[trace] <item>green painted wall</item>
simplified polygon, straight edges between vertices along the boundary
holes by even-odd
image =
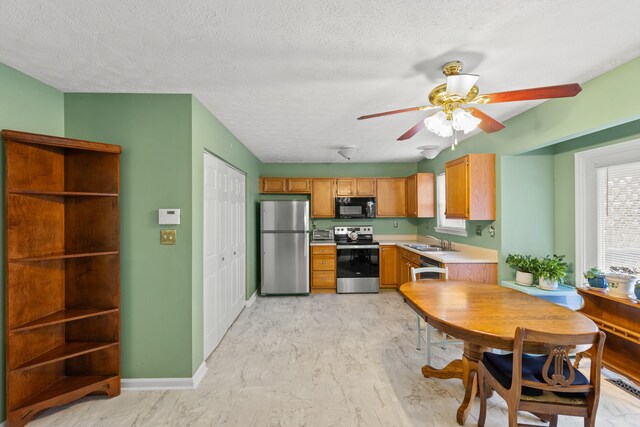
[[[65,124],[66,136],[122,145],[121,174],[121,365],[123,378],[168,377],[190,377],[192,373],[192,312],[192,211],[191,95],[89,94],[65,94]],[[157,208],[181,208],[181,224],[177,226],[177,245],[162,247],[159,243],[159,231],[162,227],[157,224]]]
[[[0,129],[9,129],[60,136],[64,136],[64,98],[63,93],[7,66],[0,64]],[[0,421],[5,419],[5,332],[5,273],[6,269],[5,256],[2,255],[2,266],[0,270],[0,281],[2,288],[0,299],[0,328],[2,332],[0,342],[0,397]],[[0,244],[4,255],[6,245],[4,231],[4,189],[0,193],[0,225]],[[0,166],[0,186],[4,188],[5,171],[4,147],[2,147]]]
[[[565,172],[573,171],[572,160],[560,153],[553,155],[553,208],[538,210],[532,218],[528,213],[522,222],[523,228],[517,233],[513,232],[514,223],[523,215],[521,206],[513,202],[510,190],[515,187],[523,194],[541,194],[540,188],[546,186],[548,177],[535,178],[531,174],[542,161],[544,170],[549,171],[549,159],[531,156],[515,160],[503,159],[507,156],[515,156],[569,141],[584,146],[595,133],[603,145],[618,139],[620,133],[629,133],[628,127],[640,119],[640,86],[630,85],[640,73],[640,57],[629,62],[584,84],[582,92],[575,98],[551,100],[505,122],[506,129],[493,134],[479,134],[462,142],[456,151],[445,150],[436,159],[420,161],[418,171],[442,173],[446,162],[468,153],[496,152],[497,200],[496,238],[490,238],[486,232],[480,237],[474,235],[467,238],[443,235],[451,240],[500,250],[501,259],[505,258],[511,248],[527,248],[526,242],[537,241],[541,242],[540,246],[531,246],[534,251],[542,250],[548,243],[547,230],[543,240],[539,240],[541,231],[529,225],[533,222],[545,224],[553,223],[553,251],[565,254],[571,262],[574,258],[574,244],[573,231],[568,231],[569,216],[573,209],[566,207],[574,201],[574,181],[566,179]],[[420,234],[431,234],[433,223],[429,222],[429,232],[422,219],[418,228]],[[476,224],[486,227],[489,223],[471,221],[469,229],[474,230]],[[511,273],[501,264],[501,278],[508,277]],[[516,164],[521,168],[528,178],[519,176]]]
[[[192,372],[197,369],[203,361],[203,315],[202,311],[203,277],[203,172],[203,152],[207,150],[246,174],[246,279],[246,298],[249,299],[258,288],[258,222],[259,190],[258,186],[261,162],[205,108],[196,98],[192,97],[192,145],[191,149],[192,161],[192,201],[191,212],[193,228],[192,253],[192,302],[193,306],[192,319]]]

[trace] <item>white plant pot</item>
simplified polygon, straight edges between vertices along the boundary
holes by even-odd
[[[617,297],[626,298],[634,294],[634,290],[635,284],[638,278],[634,276],[622,275],[611,275],[607,274],[606,276],[609,286],[609,295]]]
[[[518,284],[526,286],[532,286],[533,284],[533,274],[519,271],[516,272],[515,282]]]
[[[544,279],[543,277],[539,278],[539,286],[537,286],[541,289],[548,290],[557,290],[558,288],[558,281],[556,280],[552,281],[548,279]]]

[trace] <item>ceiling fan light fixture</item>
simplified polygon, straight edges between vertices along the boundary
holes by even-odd
[[[441,137],[448,137],[452,135],[453,131],[452,126],[452,122],[447,118],[447,114],[441,111],[434,115],[429,117],[424,120],[425,127],[430,131]]]
[[[481,121],[481,119],[475,117],[471,114],[462,108],[459,108],[452,112],[452,124],[454,129],[458,131],[462,131],[467,134],[476,129]]]
[[[457,74],[447,76],[446,93],[447,96],[458,96],[465,99],[467,95],[479,79],[479,75],[469,74]]]

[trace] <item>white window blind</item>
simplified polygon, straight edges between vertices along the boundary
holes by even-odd
[[[606,271],[612,266],[622,266],[640,269],[640,162],[635,162],[596,168],[597,186],[597,252],[598,268]]]
[[[445,217],[446,205],[446,182],[444,174],[440,174],[436,178],[437,215],[437,226],[435,230],[438,232],[458,235],[467,236],[466,227],[466,221],[457,219],[448,219]]]

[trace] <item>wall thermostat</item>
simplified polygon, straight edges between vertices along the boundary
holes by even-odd
[[[159,225],[180,225],[180,209],[158,209],[158,221]]]

